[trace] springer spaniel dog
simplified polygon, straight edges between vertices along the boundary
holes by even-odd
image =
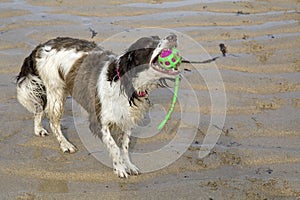
[[[63,136],[60,121],[63,114],[66,98],[68,94],[88,112],[91,132],[100,138],[109,152],[113,162],[113,170],[119,177],[126,178],[130,175],[137,175],[141,172],[130,160],[128,152],[131,129],[136,126],[143,117],[149,106],[148,93],[167,79],[172,79],[179,74],[179,69],[165,70],[158,62],[158,57],[164,49],[170,49],[177,46],[177,37],[173,33],[160,40],[159,36],[144,37],[139,39],[135,42],[121,55],[105,50],[94,42],[66,37],[59,37],[38,45],[24,61],[20,72],[17,78],[17,100],[34,115],[34,133],[38,136],[48,136],[48,131],[42,127],[42,118],[46,113],[50,122],[50,128],[57,138],[63,152],[73,153],[78,149]],[[110,133],[114,129],[119,130],[121,141],[119,146]]]

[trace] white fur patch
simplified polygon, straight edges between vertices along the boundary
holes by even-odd
[[[59,75],[59,70],[64,76],[65,77],[66,76],[75,62],[85,54],[88,54],[85,52],[77,51],[74,49],[67,50],[65,49],[58,51],[55,49],[51,49],[51,47],[47,46],[45,46],[42,50],[40,59],[37,59],[37,68],[42,79],[42,80],[46,81],[51,85],[57,85],[57,83],[64,85],[64,83],[61,79]]]

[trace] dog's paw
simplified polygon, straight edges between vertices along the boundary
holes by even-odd
[[[61,150],[65,153],[74,153],[78,150],[77,149],[75,146],[68,142],[61,142],[60,145]]]
[[[42,129],[35,130],[35,135],[37,136],[44,137],[49,135],[47,130],[43,129],[45,128],[40,128]]]
[[[127,162],[126,164],[127,168],[127,173],[131,175],[137,175],[141,174],[140,170],[137,168],[139,167],[137,167],[133,164],[131,162]]]
[[[113,162],[113,167],[114,173],[118,175],[121,178],[128,178],[129,174],[127,173],[128,169],[127,168],[124,164],[125,163],[119,162]]]

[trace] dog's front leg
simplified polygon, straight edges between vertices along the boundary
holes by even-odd
[[[140,172],[138,168],[130,161],[129,152],[129,146],[131,131],[129,130],[130,131],[125,131],[123,135],[122,142],[122,152],[123,158],[128,170],[128,173],[132,175],[136,175],[140,174]]]
[[[117,145],[115,141],[111,135],[110,131],[108,126],[104,125],[102,127],[102,140],[108,150],[113,162],[113,167],[114,173],[115,173],[121,178],[127,178],[128,176],[127,170],[128,172],[128,170],[124,162],[124,160],[121,154],[120,148]]]

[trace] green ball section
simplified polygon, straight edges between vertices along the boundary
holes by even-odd
[[[175,69],[179,69],[178,68],[181,63],[181,59],[182,59],[179,53],[179,50],[175,48],[172,48],[172,53],[166,57],[162,58],[159,54],[158,61],[161,67],[167,70],[169,70],[173,68]]]

